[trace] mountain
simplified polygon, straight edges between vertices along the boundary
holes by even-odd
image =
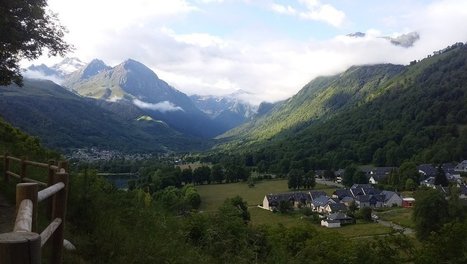
[[[26,70],[30,74],[36,74],[36,76],[42,76],[46,79],[51,77],[57,79],[62,79],[69,74],[78,70],[82,68],[86,64],[79,59],[74,57],[72,58],[66,58],[59,63],[55,64],[50,67],[44,64],[37,65],[33,65],[29,66]]]
[[[195,95],[190,96],[191,99],[197,107],[209,116],[215,121],[222,124],[229,129],[233,128],[251,119],[257,113],[257,107],[247,102],[244,98],[248,97],[250,93],[240,90],[225,96],[215,96],[209,95],[205,96]]]
[[[207,141],[184,135],[174,130],[166,124],[155,118],[151,119],[139,118],[144,117],[145,112],[136,107],[131,108],[114,102],[107,102],[105,107],[101,106],[103,102],[93,99],[79,96],[50,81],[25,79],[23,88],[12,85],[5,87],[0,87],[0,116],[13,125],[32,135],[39,137],[45,146],[66,151],[73,148],[94,147],[105,149],[111,149],[129,152],[152,152],[185,151],[205,148]],[[128,114],[124,116],[115,113],[121,111]],[[106,109],[114,108],[114,112]]]
[[[287,171],[290,166],[297,168],[342,168],[352,163],[397,166],[408,159],[420,163],[436,163],[467,159],[467,45],[458,43],[417,62],[413,62],[407,66],[386,64],[382,65],[355,66],[340,75],[317,78],[304,87],[297,95],[271,109],[267,114],[223,135],[221,143],[218,148],[221,152],[250,154],[256,165],[276,172]]]
[[[267,114],[259,117],[246,124],[227,132],[218,138],[224,138],[237,139],[245,144],[248,142],[257,142],[266,141],[279,136],[290,131],[297,131],[321,118],[325,118],[365,100],[382,85],[404,70],[404,67],[399,65],[384,64],[382,65],[353,67],[341,74],[325,77],[320,77],[313,80],[294,96],[291,98],[278,104],[272,105]]]
[[[227,130],[226,126],[210,119],[207,115],[197,108],[188,96],[172,87],[164,81],[160,79],[153,71],[141,63],[130,59],[114,67],[109,67],[99,60],[94,60],[90,63],[80,70],[70,75],[63,83],[64,86],[83,96],[96,99],[135,105],[142,110],[148,115],[155,119],[164,121],[171,127],[186,134],[204,137],[212,137],[221,133]]]

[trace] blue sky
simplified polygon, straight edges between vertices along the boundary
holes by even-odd
[[[242,89],[253,93],[249,100],[253,102],[282,100],[293,95],[312,79],[320,75],[336,74],[353,65],[384,63],[406,64],[412,60],[421,58],[458,41],[467,42],[467,1],[457,0],[391,0],[387,1],[355,0],[292,0],[288,1],[274,0],[96,0],[49,0],[49,5],[69,31],[66,39],[77,48],[73,55],[87,62],[98,57],[113,66],[128,58],[133,58],[149,66],[163,79],[178,89],[188,94],[226,94]],[[381,37],[394,36],[416,31],[421,37],[411,48],[395,46]],[[366,33],[366,37],[357,39],[345,36],[357,31]],[[51,64],[60,58],[40,59]]]

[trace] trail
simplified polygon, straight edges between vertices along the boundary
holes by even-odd
[[[10,203],[3,195],[0,191],[0,233],[5,233],[12,232],[13,230],[15,214],[15,206]]]

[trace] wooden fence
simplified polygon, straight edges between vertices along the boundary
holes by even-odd
[[[31,161],[26,159],[13,157],[6,154],[0,157],[4,163],[3,173],[5,182],[8,183],[11,177],[19,179],[21,183],[16,184],[16,218],[13,231],[9,233],[0,234],[0,264],[36,264],[41,262],[41,249],[48,241],[51,247],[50,263],[55,264],[62,263],[62,254],[64,242],[64,227],[67,205],[68,187],[69,179],[67,162],[59,162],[57,166],[52,160],[48,164]],[[39,234],[37,230],[37,217],[38,203],[46,201],[47,215],[51,221],[49,225]],[[46,183],[27,177],[27,170],[28,166],[43,168],[47,170],[47,183]],[[19,163],[19,173],[11,171],[13,162]],[[43,189],[39,191],[40,186]]]

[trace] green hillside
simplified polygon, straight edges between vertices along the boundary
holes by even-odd
[[[39,139],[28,135],[16,128],[10,125],[0,118],[0,156],[7,152],[11,155],[19,157],[26,156],[29,158],[37,160],[46,161],[52,158],[56,159],[59,155],[55,152],[47,150],[41,145]]]
[[[170,128],[165,124],[158,122],[141,122],[136,119],[143,114],[134,107],[123,104],[109,103],[105,105],[101,102],[92,99],[80,97],[49,81],[39,80],[25,80],[24,87],[10,86],[0,88],[0,115],[9,123],[32,135],[39,137],[47,147],[65,150],[72,148],[91,147],[120,150],[130,152],[150,151],[155,152],[175,151],[180,150],[201,149],[207,145],[205,141],[183,135]]]
[[[263,141],[289,133],[294,133],[315,122],[323,119],[327,119],[338,113],[365,101],[381,87],[394,77],[404,71],[404,67],[399,65],[383,64],[385,65],[365,66],[353,67],[341,74],[327,77],[320,77],[313,80],[294,96],[282,103],[274,107],[268,114],[240,127],[230,131],[219,137],[220,139],[227,138],[234,139],[233,143],[236,144],[235,139],[249,143],[255,143]]]
[[[261,119],[249,124],[251,132],[239,130],[229,132],[233,139],[219,148],[252,154],[254,163],[265,165],[279,172],[281,165],[287,166],[342,167],[352,162],[364,164],[371,163],[379,165],[398,165],[405,160],[410,159],[422,162],[437,162],[467,159],[467,45],[457,44],[410,66],[377,65],[373,66],[353,67],[341,75],[315,79],[296,95]],[[266,120],[273,121],[266,128]],[[287,125],[292,123],[296,126]]]

